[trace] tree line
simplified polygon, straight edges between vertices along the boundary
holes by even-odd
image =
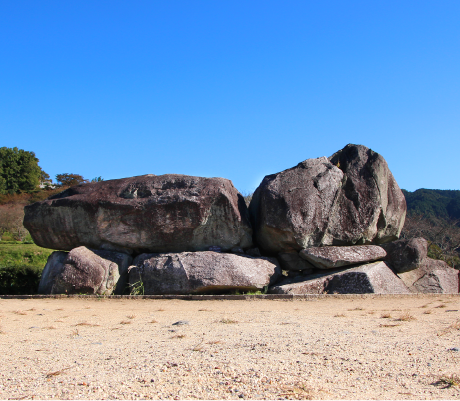
[[[89,182],[89,180],[78,174],[72,173],[65,173],[57,174],[55,183],[51,180],[49,175],[38,165],[39,161],[34,152],[28,151],[14,147],[15,148],[2,147],[0,150],[0,194],[18,194],[24,192],[29,193],[41,189],[50,189],[54,187],[67,187]],[[100,177],[96,177],[91,180],[92,182],[104,180]]]

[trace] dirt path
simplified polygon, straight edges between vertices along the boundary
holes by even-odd
[[[460,296],[387,297],[345,299],[332,296],[314,300],[276,301],[272,300],[226,301],[53,299],[13,300],[0,299],[0,399],[40,398],[77,399],[156,399],[160,398],[185,399],[255,399],[259,398],[278,399],[456,399],[460,398],[460,386],[449,385],[452,375],[460,376]],[[178,320],[187,323],[174,325]]]

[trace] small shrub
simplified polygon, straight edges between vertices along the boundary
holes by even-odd
[[[0,295],[12,295],[31,294],[35,294],[37,291],[41,276],[42,268],[30,266],[11,266],[7,267],[0,267]]]

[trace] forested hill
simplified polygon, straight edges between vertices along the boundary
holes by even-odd
[[[418,214],[446,219],[447,218],[456,219],[460,219],[460,190],[443,190],[419,189],[413,192],[402,190],[406,198],[408,210],[409,213]]]

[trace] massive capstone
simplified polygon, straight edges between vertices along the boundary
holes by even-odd
[[[273,254],[327,245],[343,246],[348,245],[377,244],[392,241],[398,238],[404,224],[406,209],[405,198],[382,156],[364,146],[350,144],[329,158],[309,159],[292,168],[273,175],[266,176],[254,194],[249,208],[257,244],[267,253]]]
[[[25,207],[24,225],[29,231],[35,243],[40,246],[53,249],[68,250],[81,246],[96,249],[103,249],[128,253],[200,251],[208,250],[209,246],[217,246],[225,251],[235,247],[248,248],[252,247],[252,231],[246,206],[243,198],[234,187],[231,181],[223,178],[208,178],[169,174],[160,176],[148,175],[78,185],[48,199]]]

